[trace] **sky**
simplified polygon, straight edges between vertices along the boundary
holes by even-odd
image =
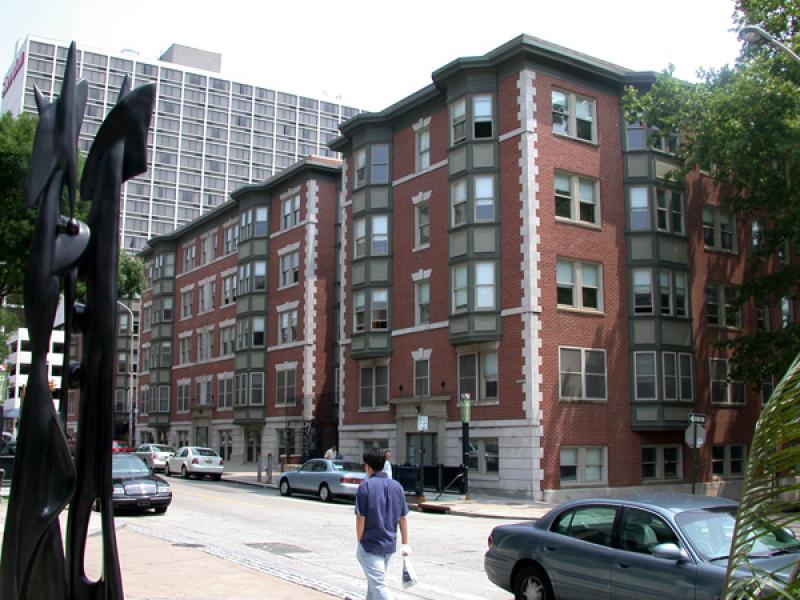
[[[430,73],[458,57],[481,55],[521,34],[525,33],[630,69],[660,71],[673,63],[677,77],[693,81],[699,68],[719,67],[734,60],[740,45],[732,29],[733,0],[673,0],[667,4],[650,0],[504,0],[482,1],[406,0],[399,2],[352,0],[330,1],[220,0],[0,0],[0,75],[5,75],[12,62],[16,42],[31,34],[108,50],[134,49],[142,58],[158,58],[172,42],[222,53],[222,75],[239,81],[341,103],[372,111],[380,110],[431,83]]]

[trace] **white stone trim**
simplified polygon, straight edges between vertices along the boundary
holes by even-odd
[[[180,288],[179,292],[182,294],[186,292],[191,291],[195,288],[195,283],[192,283],[187,285]]]
[[[282,256],[288,254],[292,252],[300,249],[300,242],[294,242],[296,243],[289,244],[278,249],[277,252],[278,256]],[[307,236],[308,238],[308,231]]]
[[[297,195],[301,193],[302,185],[298,185],[282,193],[278,198],[282,201],[291,197]]]
[[[193,336],[194,331],[190,329],[190,330],[183,331],[178,333],[178,340]]]
[[[307,182],[307,211],[308,219],[313,222],[306,229],[304,283],[304,309],[303,313],[304,331],[303,337],[306,342],[303,352],[303,380],[302,384],[303,404],[303,414],[305,419],[311,419],[315,414],[315,403],[314,384],[316,373],[317,311],[317,291],[318,279],[317,275],[318,261],[318,235],[319,185],[316,180],[312,179]]]
[[[430,116],[423,118],[421,118],[412,125],[412,129],[416,132],[422,129],[429,127],[432,119]]]
[[[427,168],[423,170],[415,172],[400,178],[392,182],[392,186],[395,187],[438,169],[447,166],[449,160],[445,159],[445,160],[439,162],[431,165]]]
[[[278,314],[291,310],[296,309],[299,305],[299,300],[293,300],[295,301],[290,301],[282,304],[275,307]]]
[[[420,269],[412,274],[412,281],[417,282],[431,279],[432,269]]]
[[[290,362],[286,362],[280,363],[275,365],[276,372],[288,371],[295,370],[299,363],[296,361],[292,361]]]
[[[295,341],[281,344],[274,345],[267,348],[267,352],[271,352],[279,350],[283,350],[293,348],[304,346],[308,343],[304,340]]]
[[[221,278],[224,278],[228,276],[237,274],[238,270],[238,267],[232,267],[221,272],[220,274]]]
[[[360,425],[345,425],[339,427],[339,431],[363,432],[384,431],[394,431],[397,426],[393,423],[389,424],[376,424],[372,425],[368,424]]]
[[[440,322],[423,324],[407,328],[393,330],[391,334],[394,337],[427,331],[445,328],[449,327],[449,321],[444,321]],[[348,338],[347,343],[351,342]]]
[[[192,380],[191,378],[181,378],[176,381],[176,385],[179,386],[184,385],[191,384]]]
[[[526,128],[520,127],[499,136],[498,138],[498,142],[502,142],[508,139],[515,137],[524,133],[528,130],[524,129]]]
[[[522,304],[520,313],[522,318],[523,366],[521,377],[523,393],[523,406],[528,423],[533,427],[534,433],[529,442],[532,446],[529,468],[531,476],[531,492],[534,499],[541,499],[544,475],[541,464],[542,418],[542,405],[543,397],[541,388],[542,350],[540,308],[540,254],[539,219],[537,130],[535,72],[529,69],[521,70],[517,81],[520,130],[518,145],[519,149],[521,238]]]
[[[413,205],[417,205],[428,201],[433,193],[429,190],[418,193],[410,198]]]
[[[429,348],[427,349],[420,348],[412,352],[412,358],[414,361],[421,360],[429,360],[433,350]]]
[[[234,318],[219,322],[218,325],[221,328],[232,326],[235,326],[236,322],[236,318]]]

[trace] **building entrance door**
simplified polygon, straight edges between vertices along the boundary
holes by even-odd
[[[250,463],[257,462],[261,454],[261,434],[260,430],[249,430],[246,435],[246,462]]]
[[[208,430],[208,426],[197,426],[195,429],[195,445],[202,447],[209,447]]]
[[[408,433],[406,439],[406,463],[415,465],[432,466],[438,464],[438,446],[437,433]]]

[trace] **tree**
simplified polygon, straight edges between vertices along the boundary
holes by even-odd
[[[122,299],[131,299],[139,296],[144,288],[145,281],[144,270],[144,262],[138,257],[130,255],[124,250],[120,250],[119,261],[119,286],[118,297]]]
[[[729,190],[728,206],[738,214],[740,224],[749,224],[753,218],[763,223],[758,252],[753,253],[738,300],[740,304],[755,302],[756,306],[770,306],[779,311],[784,300],[800,298],[800,265],[780,264],[776,257],[789,247],[800,251],[800,83],[800,65],[770,45],[745,44],[736,65],[700,73],[703,82],[692,85],[674,79],[669,70],[659,76],[653,86],[645,94],[629,87],[626,94],[626,118],[631,121],[642,120],[663,135],[682,134],[677,156],[682,165],[679,176],[698,170],[708,173]],[[800,350],[800,325],[789,322],[784,328],[739,336],[721,344],[731,348],[733,377],[759,385],[770,378],[780,379]],[[734,21],[739,28],[749,24],[759,25],[788,44],[797,46],[796,34],[800,9],[796,1],[772,0],[738,0]]]

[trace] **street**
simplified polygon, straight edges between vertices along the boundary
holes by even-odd
[[[355,528],[352,502],[341,501],[325,504],[314,498],[301,496],[281,497],[276,490],[251,487],[221,482],[186,480],[170,477],[173,488],[173,503],[165,515],[118,515],[118,527],[210,554],[227,561],[340,597],[362,598],[367,587],[355,556]],[[510,595],[491,584],[485,576],[482,563],[488,536],[493,527],[503,522],[497,519],[436,515],[412,512],[409,517],[413,558],[420,584],[407,591],[401,585],[401,561],[398,556],[392,560],[388,580],[397,598],[460,599],[508,599]],[[204,573],[197,576],[213,580],[215,573]]]

